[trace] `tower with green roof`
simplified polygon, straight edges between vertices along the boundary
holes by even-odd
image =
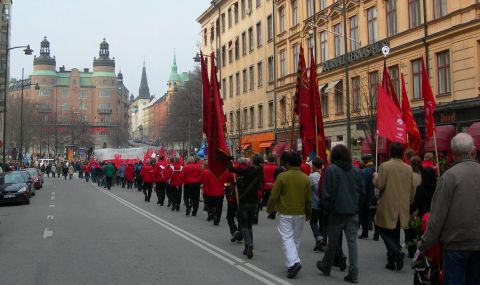
[[[168,86],[167,94],[170,94],[175,93],[178,88],[183,86],[185,82],[189,79],[188,73],[185,72],[180,74],[179,75],[177,65],[176,58],[176,54],[174,50],[174,52],[173,63],[171,69],[171,70],[167,84]]]

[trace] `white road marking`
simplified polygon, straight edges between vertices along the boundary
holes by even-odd
[[[54,216],[52,215],[47,215],[47,220],[53,220],[54,218]]]
[[[55,200],[55,196],[53,196],[52,195],[51,200]]]
[[[55,192],[52,192],[51,195],[54,196],[55,194]]]
[[[52,231],[47,228],[46,227],[43,234],[43,238],[46,239],[53,236],[53,231]]]
[[[269,285],[279,284],[288,285],[292,285],[292,284],[249,263],[214,245],[176,226],[161,218],[150,213],[114,194],[100,188],[96,187],[100,191],[116,200],[141,215],[188,241],[236,268],[241,271],[262,282]],[[274,283],[270,280],[276,281]]]
[[[50,208],[54,208],[56,206],[54,204],[50,204],[49,206]]]

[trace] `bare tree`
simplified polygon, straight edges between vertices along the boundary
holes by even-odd
[[[376,126],[376,119],[377,111],[376,106],[377,102],[376,85],[375,83],[375,93],[371,94],[373,90],[370,90],[369,79],[365,77],[360,76],[360,83],[358,97],[359,98],[355,98],[355,94],[352,94],[351,108],[352,112],[352,121],[357,122],[357,131],[359,130],[363,132],[364,137],[369,144],[371,150],[374,150],[376,146],[375,144]],[[365,74],[369,74],[368,72]]]

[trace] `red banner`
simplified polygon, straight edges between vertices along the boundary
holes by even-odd
[[[435,125],[434,116],[435,106],[436,106],[434,97],[432,89],[430,84],[428,75],[423,57],[422,58],[422,82],[421,86],[423,99],[424,99],[425,123],[425,129],[426,143],[432,137],[435,131]]]
[[[405,144],[406,142],[406,127],[403,121],[402,117],[402,113],[385,91],[385,89],[379,84],[377,88],[378,92],[377,117],[377,132],[378,136],[385,137],[389,140],[393,142],[399,142]]]
[[[403,73],[401,74],[402,94],[402,102],[403,118],[406,128],[408,139],[408,147],[414,150],[418,154],[421,142],[421,136],[415,120],[411,111],[409,100],[407,95]]]

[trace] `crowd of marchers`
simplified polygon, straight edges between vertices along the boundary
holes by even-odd
[[[161,157],[132,164],[123,164],[117,169],[111,163],[103,164],[94,159],[83,166],[82,170],[84,178],[108,189],[115,185],[143,192],[145,202],[150,202],[154,190],[157,197],[157,204],[168,207],[173,211],[179,212],[183,201],[185,215],[196,216],[202,201],[204,209],[215,226],[220,224],[225,198],[227,207],[226,214],[231,242],[244,244],[243,254],[250,259],[254,256],[254,242],[253,225],[258,223],[258,215],[265,207],[269,218],[275,220],[285,258],[285,266],[288,278],[296,277],[303,265],[300,258],[300,239],[304,223],[309,222],[313,237],[313,251],[325,253],[315,266],[326,276],[330,276],[332,267],[348,272],[344,278],[345,282],[358,283],[359,273],[357,239],[368,239],[369,231],[373,231],[373,240],[383,239],[387,256],[384,270],[399,271],[403,269],[407,258],[413,258],[413,284],[480,284],[480,187],[480,164],[474,160],[475,150],[472,137],[461,132],[451,140],[451,147],[455,162],[447,171],[440,173],[432,154],[426,154],[423,160],[399,143],[391,143],[389,160],[383,163],[377,169],[373,155],[365,155],[360,163],[353,161],[350,151],[343,145],[334,146],[327,162],[315,157],[307,162],[302,160],[301,154],[296,152],[284,152],[279,157],[269,156],[266,162],[260,155],[255,154],[250,158],[242,157],[228,163],[226,171],[219,177],[215,176],[200,158],[189,157],[185,163],[178,157]],[[348,252],[344,254],[342,244],[346,240]],[[402,228],[404,232],[404,242],[400,241]]]

